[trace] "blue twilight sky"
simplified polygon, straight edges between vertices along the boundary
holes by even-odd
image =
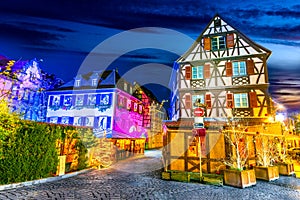
[[[192,45],[192,40],[197,38],[215,14],[219,13],[225,20],[256,42],[271,50],[272,54],[268,61],[270,92],[275,100],[283,104],[291,110],[300,110],[300,1],[290,0],[266,0],[260,1],[254,0],[242,1],[232,0],[228,1],[220,0],[207,1],[201,0],[194,1],[188,0],[183,1],[173,0],[134,0],[130,1],[116,0],[105,1],[101,0],[53,0],[49,1],[23,0],[1,1],[0,12],[0,54],[16,60],[20,59],[24,60],[34,58],[43,59],[42,69],[61,78],[66,82],[72,79],[80,71],[100,70],[117,67],[120,73],[129,79],[138,81],[143,85],[147,85],[160,100],[168,98],[169,90],[167,89],[172,63]],[[83,65],[93,56],[98,57],[89,64]],[[132,29],[136,30],[127,32]]]

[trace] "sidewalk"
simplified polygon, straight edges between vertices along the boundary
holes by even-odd
[[[63,175],[59,176],[51,177],[35,180],[17,183],[8,184],[4,185],[0,185],[0,191],[7,190],[24,187],[25,186],[29,186],[44,183],[58,181],[67,178],[76,176],[80,174],[85,173],[93,169],[91,167],[90,169],[86,169],[79,171],[73,172]],[[131,159],[135,160],[137,159],[141,159],[145,161],[146,160],[142,158],[160,158],[161,156],[161,150],[155,150],[146,150],[144,155],[138,155],[131,158]],[[142,170],[138,170],[134,172],[140,173],[158,168],[158,166],[153,167],[149,166],[150,163],[146,161],[145,163],[140,163],[140,168],[141,166]],[[124,165],[125,162],[119,161],[110,167],[119,170],[127,170],[129,171],[126,164]],[[126,159],[127,161],[128,163],[128,159]]]
[[[84,170],[73,172],[59,176],[45,178],[36,180],[23,182],[17,183],[8,184],[4,185],[0,185],[0,191],[7,190],[24,187],[25,186],[29,186],[44,183],[56,181],[71,177],[84,173],[88,172],[89,171],[93,169],[84,169]]]

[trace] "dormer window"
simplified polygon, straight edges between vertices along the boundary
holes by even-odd
[[[127,85],[128,87],[127,83],[124,82],[124,90],[127,91]]]
[[[97,86],[97,79],[92,79],[92,86]]]
[[[79,80],[75,80],[75,87],[80,87],[80,78]]]

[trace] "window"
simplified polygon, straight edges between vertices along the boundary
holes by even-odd
[[[54,106],[59,106],[60,104],[60,96],[53,96],[53,100],[51,105]]]
[[[246,62],[244,61],[241,61],[237,62],[233,62],[233,76],[243,76],[247,75],[246,70]]]
[[[72,104],[72,96],[65,96],[64,99],[63,105],[66,106],[71,106]]]
[[[97,79],[92,79],[92,86],[97,86]]]
[[[239,94],[234,94],[234,104],[235,108],[247,108],[249,107],[248,102],[248,94],[246,93],[237,93]]]
[[[79,95],[77,96],[76,97],[76,101],[75,105],[78,106],[82,106],[83,104],[84,96],[83,95]]]
[[[203,79],[203,66],[195,66],[197,67],[192,67],[192,79]]]
[[[69,117],[62,117],[61,124],[69,124]]]
[[[127,91],[127,83],[124,82],[124,90]]]
[[[215,19],[214,22],[214,26],[216,27],[220,27],[221,25],[221,19]]]
[[[194,105],[196,101],[199,101],[200,99],[200,103],[204,104],[204,95],[192,95],[192,99],[193,107],[194,108],[198,107]]]
[[[80,80],[75,80],[75,87],[79,87],[80,85]]]
[[[224,36],[215,36],[217,37],[213,37],[212,40],[212,49],[213,51],[217,50],[221,49],[219,50],[225,49],[226,45],[225,38]]]
[[[50,118],[49,122],[52,123],[57,123],[58,121],[58,117],[50,117]]]
[[[89,106],[95,105],[96,101],[96,95],[94,94],[89,94],[88,97],[87,101],[87,105],[91,105]]]

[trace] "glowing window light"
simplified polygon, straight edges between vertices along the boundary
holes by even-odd
[[[275,118],[276,121],[283,122],[285,120],[285,116],[281,113],[280,113],[276,115]]]

